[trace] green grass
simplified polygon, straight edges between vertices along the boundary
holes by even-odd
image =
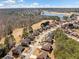
[[[58,59],[79,59],[79,42],[76,41],[72,39],[67,37],[61,29],[57,29],[54,33],[55,34],[56,48],[54,51],[55,55],[55,58]]]

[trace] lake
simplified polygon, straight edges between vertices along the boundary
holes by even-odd
[[[46,16],[56,16],[60,17],[61,21],[63,18],[63,16],[68,16],[62,13],[60,13],[56,14],[58,13],[55,14],[55,13],[43,12],[42,11],[41,15]]]
[[[44,12],[40,14],[42,15],[45,16],[43,15],[48,16],[57,16],[62,17],[66,15],[59,13],[61,14],[54,14],[56,13],[52,14],[54,13],[51,14],[47,12]]]

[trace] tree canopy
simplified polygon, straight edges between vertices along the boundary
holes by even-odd
[[[22,38],[25,38],[29,35],[28,34],[33,32],[33,31],[32,27],[28,26],[29,27],[24,27],[23,31]]]
[[[63,16],[64,21],[65,20],[68,20],[68,16]]]

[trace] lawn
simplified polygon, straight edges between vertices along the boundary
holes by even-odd
[[[55,37],[55,43],[56,47],[54,51],[55,57],[57,59],[79,59],[79,42],[76,41],[72,39],[67,37],[61,29],[56,29],[58,30],[54,31]]]

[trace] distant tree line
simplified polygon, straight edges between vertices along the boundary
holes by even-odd
[[[4,11],[3,9],[3,12],[0,12],[0,37],[6,36],[8,34],[12,32],[10,31],[16,28],[19,28],[28,26],[29,25],[30,26],[35,23],[39,21],[41,21],[42,15],[41,17],[40,12],[36,11],[35,12],[33,11],[28,11],[30,10],[26,11],[20,11],[16,10],[15,11],[13,10],[12,10],[8,11],[10,10]]]
[[[52,9],[48,9],[47,7],[46,9],[39,9],[37,8],[37,9],[34,9],[33,10],[28,8],[28,9],[11,9],[9,10],[7,9],[6,11],[3,9],[3,10],[0,10],[1,12],[0,12],[0,37],[5,36],[6,35],[7,29],[10,26],[12,28],[12,30],[16,28],[20,28],[20,27],[26,27],[27,25],[31,25],[39,21],[41,21],[41,20],[46,20],[47,19],[51,20],[52,19],[52,20],[57,20],[58,21],[60,20],[60,17],[57,16],[42,16],[42,15],[40,15],[42,10],[52,10]],[[64,19],[67,19],[67,17],[64,17]],[[61,10],[60,8],[59,10]],[[54,10],[54,9],[53,9]],[[65,9],[64,9],[65,10]],[[73,16],[73,15],[72,16]]]
[[[60,19],[60,17],[58,16],[42,16],[42,20],[55,20],[59,21]]]

